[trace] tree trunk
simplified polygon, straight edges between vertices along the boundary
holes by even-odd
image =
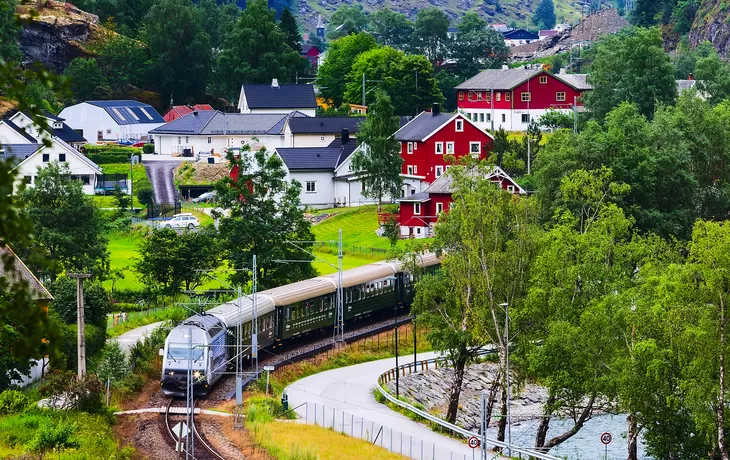
[[[459,402],[463,381],[466,364],[466,358],[462,356],[454,363],[454,376],[450,393],[449,402],[446,417],[446,421],[450,423],[455,423],[458,411]]]
[[[556,399],[555,395],[549,395],[548,400],[546,401],[544,413],[537,430],[535,441],[535,446],[536,450],[543,452],[547,452],[547,449],[544,449],[546,437],[549,428],[552,412],[552,408],[555,403]]]
[[[501,391],[501,397],[500,418],[498,424],[498,431],[497,440],[504,442],[507,424],[507,388],[503,383]],[[495,448],[495,451],[501,452],[501,448]]]
[[[725,366],[724,362],[725,344],[725,318],[724,299],[721,294],[720,299],[720,323],[719,327],[720,339],[719,368],[719,398],[716,409],[718,441],[718,446],[721,454],[722,460],[730,460],[725,440],[724,431],[725,426],[724,419],[725,389]]]
[[[489,393],[487,401],[486,414],[486,426],[488,427],[490,423],[492,415],[494,404],[496,400],[497,393],[501,385],[500,384],[499,377],[497,376],[492,383]]]
[[[634,413],[630,413],[627,417],[628,432],[627,435],[628,447],[628,451],[627,460],[638,460],[637,447],[639,430],[637,424],[636,417]]]
[[[597,394],[593,393],[590,399],[571,429],[549,440],[544,446],[545,451],[546,451],[560,444],[575,435],[584,425],[586,421],[590,419]]]

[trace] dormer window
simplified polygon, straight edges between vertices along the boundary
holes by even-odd
[[[54,121],[52,127],[55,130],[59,130],[63,128],[63,123],[59,121]]]

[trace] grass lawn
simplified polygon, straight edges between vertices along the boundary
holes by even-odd
[[[337,212],[337,214],[313,226],[312,231],[317,241],[337,241],[339,228],[343,229],[343,243],[346,251],[348,246],[357,246],[390,249],[390,243],[387,238],[377,236],[375,232],[379,226],[378,222],[377,205],[369,205],[352,208],[339,208],[332,210],[324,210],[323,213]],[[383,212],[395,210],[393,205],[383,207]],[[399,245],[405,243],[402,241]]]
[[[525,136],[525,132],[509,132],[508,135],[508,139],[520,142],[522,142],[523,137]],[[552,133],[544,132],[542,134],[542,138],[540,142],[540,145],[544,145],[552,135]]]
[[[134,200],[134,207],[145,207],[136,199],[136,193],[137,187],[145,185],[151,186],[145,169],[142,164],[137,164],[132,166],[133,188],[132,193],[135,195]],[[113,163],[101,165],[102,169],[105,174],[129,174],[130,166],[128,163]],[[115,207],[113,196],[94,196],[95,202],[101,207],[108,208]]]
[[[117,208],[115,197],[110,195],[106,196],[100,195],[94,195],[93,199],[96,205],[101,208]],[[134,208],[145,208],[139,201],[135,195],[134,198]]]
[[[142,284],[137,273],[133,270],[133,266],[139,257],[139,248],[142,238],[141,233],[133,231],[126,234],[115,234],[109,235],[109,239],[108,250],[110,254],[110,266],[111,270],[120,269],[124,270],[124,279],[118,279],[114,285],[115,289],[122,289],[141,290]],[[103,282],[104,288],[111,289],[112,284],[112,280],[107,280]]]

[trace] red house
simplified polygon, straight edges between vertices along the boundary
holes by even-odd
[[[197,104],[191,107],[186,105],[172,106],[163,116],[163,117],[167,123],[182,117],[191,113],[195,111],[214,111],[213,107],[208,104]]]
[[[433,227],[436,223],[440,214],[448,211],[453,201],[452,196],[453,189],[451,174],[444,174],[437,179],[423,192],[414,194],[400,199],[400,213],[399,218],[401,238],[423,238],[433,236]],[[505,172],[497,166],[493,166],[486,176],[487,179],[504,189],[515,194],[525,195],[526,191],[521,187]]]
[[[301,53],[300,53],[302,57],[308,60],[315,72],[318,68],[321,52],[316,46],[309,44],[302,45]]]
[[[449,157],[459,157],[470,155],[481,160],[487,158],[493,147],[493,137],[470,120],[461,113],[441,113],[438,104],[434,104],[432,112],[423,112],[407,123],[393,135],[401,144],[401,156],[403,160],[402,173],[405,185],[404,192],[405,196],[420,192],[442,175],[451,164]]]
[[[485,70],[468,80],[456,86],[457,96],[457,108],[481,128],[491,130],[493,120],[495,129],[502,128],[509,131],[526,131],[531,120],[537,120],[549,110],[554,109],[569,113],[576,106],[582,108],[582,98],[584,93],[592,89],[585,74],[569,74],[565,73],[553,74],[541,68],[495,69]]]

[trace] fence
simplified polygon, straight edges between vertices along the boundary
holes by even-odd
[[[434,443],[387,427],[382,424],[342,410],[315,403],[307,402],[297,409],[297,413],[302,417],[302,422],[330,429],[352,437],[361,439],[386,449],[390,452],[400,454],[412,459],[423,460],[471,460],[472,456],[458,453],[443,447],[438,446]]]
[[[377,248],[343,243],[343,252],[355,252],[363,254],[387,256],[388,249]],[[334,251],[337,251],[338,246],[338,242],[334,241],[322,241],[313,243],[314,249],[329,248]]]
[[[179,201],[172,203],[159,203],[149,204],[147,207],[147,219],[160,218],[167,218],[172,216],[181,212],[181,204]]]
[[[140,311],[126,312],[111,313],[107,314],[107,328],[109,328],[125,322],[130,321],[135,319],[152,315],[156,313],[171,308],[166,306],[164,307],[151,308],[149,309]]]

